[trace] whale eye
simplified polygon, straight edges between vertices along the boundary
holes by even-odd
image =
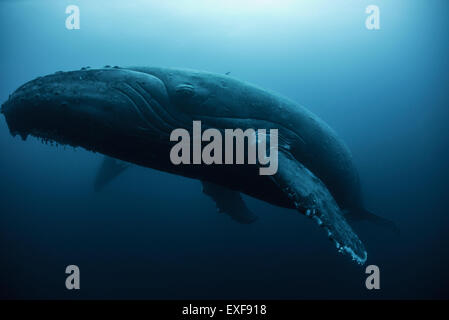
[[[177,95],[180,97],[186,98],[191,97],[195,94],[194,88],[192,85],[188,84],[181,84],[177,86],[176,86],[175,90]]]

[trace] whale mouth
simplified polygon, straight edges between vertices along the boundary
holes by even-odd
[[[164,134],[169,134],[169,127],[161,116],[155,119],[162,110],[168,99],[164,84],[158,78],[144,73],[118,68],[107,68],[103,69],[83,69],[78,71],[64,72],[58,72],[54,74],[37,78],[19,87],[2,106],[1,111],[4,115],[10,131],[13,136],[19,135],[25,140],[29,135],[39,138],[43,141],[76,147],[83,147],[88,150],[108,153],[112,149],[122,146],[124,148],[138,137],[150,141]]]

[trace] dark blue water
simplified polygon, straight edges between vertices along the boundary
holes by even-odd
[[[10,135],[4,118],[0,116],[0,298],[409,298],[449,298],[448,136],[449,100],[447,1],[290,1],[169,1],[71,1],[1,1],[0,6],[0,101],[4,102],[17,87],[37,76],[89,66],[118,65],[139,65],[184,67],[224,73],[278,92],[303,104],[330,124],[346,142],[352,151],[361,176],[364,196],[368,208],[396,222],[401,230],[400,238],[365,222],[354,226],[369,251],[367,264],[379,265],[381,275],[381,290],[368,291],[365,287],[365,269],[338,253],[322,231],[311,221],[291,210],[282,209],[246,196],[247,205],[261,218],[252,225],[240,225],[216,211],[214,203],[202,193],[200,182],[135,166],[119,177],[101,193],[93,192],[93,179],[103,156],[83,150],[46,145],[33,138],[23,141]],[[81,291],[68,291],[65,287],[65,267],[70,264],[79,265],[81,272]],[[380,7],[381,30],[370,31],[365,28],[365,9],[370,3]],[[80,30],[66,30],[65,9],[68,4],[78,4],[81,13]]]

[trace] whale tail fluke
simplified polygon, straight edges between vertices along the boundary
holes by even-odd
[[[349,222],[367,221],[385,229],[390,231],[396,235],[400,235],[400,230],[396,223],[392,221],[375,214],[365,209],[361,209],[349,212],[345,216]]]

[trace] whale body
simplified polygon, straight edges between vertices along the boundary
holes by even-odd
[[[20,135],[24,139],[29,135],[101,153],[108,157],[175,174],[200,180],[203,184],[203,191],[215,201],[218,207],[239,222],[250,223],[256,218],[243,202],[240,192],[278,206],[294,209],[316,221],[334,242],[340,252],[349,254],[354,260],[362,264],[367,260],[367,253],[362,243],[346,220],[346,215],[361,218],[369,215],[363,207],[359,177],[350,152],[346,145],[326,123],[304,107],[289,99],[229,76],[194,70],[144,67],[85,69],[60,72],[35,79],[18,88],[1,107],[12,135]],[[171,132],[178,128],[192,129],[192,121],[200,121],[204,127],[222,130],[229,129],[277,129],[279,137],[278,154],[278,171],[273,175],[259,175],[260,164],[250,165],[175,165],[170,161],[169,154],[174,142],[169,140]]]

